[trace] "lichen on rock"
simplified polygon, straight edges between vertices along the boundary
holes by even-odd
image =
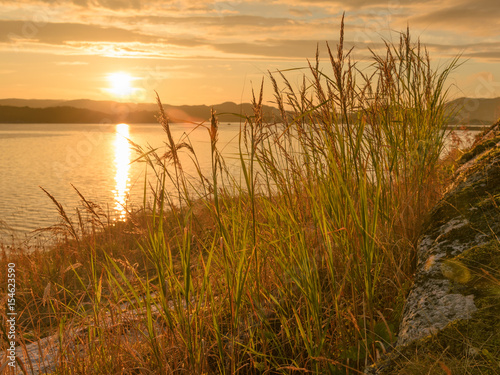
[[[431,212],[417,248],[418,261],[414,284],[407,299],[395,349],[389,357],[365,372],[371,374],[407,374],[420,373],[409,368],[438,357],[443,365],[454,373],[489,374],[500,373],[500,167],[500,120],[486,131],[469,152],[464,154],[447,193]],[[460,362],[464,358],[468,360],[467,371]]]

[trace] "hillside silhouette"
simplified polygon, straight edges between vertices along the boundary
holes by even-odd
[[[124,103],[109,101],[96,101],[84,99],[67,101],[47,100],[2,99],[0,103],[0,123],[115,123],[119,122],[134,123],[155,123],[158,112],[158,105],[151,103]],[[184,105],[180,106],[164,105],[164,109],[171,122],[200,122],[209,120],[212,107],[216,112],[220,122],[239,122],[245,115],[249,116],[253,115],[253,108],[250,103],[238,104],[231,102],[226,102],[215,106],[199,105]],[[272,120],[280,117],[279,111],[275,108],[270,106],[263,106],[263,110],[266,120]]]
[[[121,122],[132,123],[155,123],[158,110],[157,103],[124,103],[112,101],[98,101],[86,99],[72,100],[0,99],[0,123],[117,123]],[[188,122],[200,122],[209,120],[212,107],[216,112],[221,122],[238,122],[242,120],[242,116],[253,116],[253,106],[249,103],[237,104],[233,102],[227,102],[211,106],[203,105],[164,105],[165,110],[171,122],[175,123]],[[500,98],[459,98],[449,102],[448,106],[451,117],[449,121],[451,125],[491,124],[500,118]],[[277,108],[264,105],[263,111],[266,121],[280,120],[281,116]]]

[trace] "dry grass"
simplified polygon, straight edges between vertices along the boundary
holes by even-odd
[[[175,143],[160,102],[160,122],[167,136],[167,152],[161,153],[135,145],[136,150],[157,177],[152,183],[154,202],[122,223],[111,222],[82,197],[84,207],[78,223],[71,223],[62,206],[58,206],[67,240],[44,252],[2,251],[0,266],[15,261],[19,270],[19,329],[28,342],[52,333],[78,328],[78,334],[71,339],[60,333],[61,356],[56,374],[174,373],[289,374],[308,373],[356,374],[391,346],[414,268],[415,242],[426,213],[441,195],[447,167],[440,161],[445,127],[445,81],[456,61],[440,72],[431,71],[429,57],[419,43],[413,44],[408,33],[402,34],[399,45],[388,45],[384,55],[374,55],[371,71],[358,71],[341,43],[336,51],[329,50],[330,68],[322,68],[318,59],[311,65],[302,87],[293,88],[283,72],[269,76],[275,86],[275,102],[282,112],[283,122],[269,125],[262,121],[262,89],[254,98],[254,115],[244,118],[240,138],[241,180],[229,173],[217,147],[218,123],[214,113],[208,131],[212,149],[212,172],[205,177],[188,142]],[[185,176],[178,155],[181,151],[189,153],[199,176],[196,181]],[[168,180],[178,189],[172,196],[166,190]]]

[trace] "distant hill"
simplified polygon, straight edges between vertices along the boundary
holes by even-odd
[[[39,108],[43,108],[53,106],[63,105],[64,100],[51,100],[29,99],[0,99],[0,105],[5,106],[26,107]]]
[[[99,123],[103,122],[154,123],[158,112],[158,105],[151,103],[123,103],[111,101],[97,101],[85,99],[64,101],[60,100],[36,100],[14,99],[0,99],[0,123],[82,123],[86,122]],[[180,106],[164,105],[165,110],[171,122],[200,122],[209,119],[213,107],[217,114],[220,121],[227,122],[238,122],[242,119],[239,115],[253,115],[252,105],[248,103],[238,104],[231,102],[228,102],[212,106],[199,105],[190,106],[186,105]],[[265,117],[269,120],[280,117],[279,110],[270,106],[263,106]]]
[[[8,106],[1,105],[0,108],[0,123],[101,123],[107,116],[105,113],[83,109],[63,106],[59,107],[39,108]]]
[[[112,101],[99,101],[84,99],[72,100],[0,99],[0,123],[116,123],[120,122],[135,123],[155,123],[158,107],[153,103],[124,103]],[[237,114],[253,116],[253,107],[250,103],[237,104],[230,101],[213,106],[201,105],[184,105],[178,106],[164,105],[165,110],[171,122],[198,122],[209,120],[212,106],[221,122],[239,122],[242,118]],[[479,98],[461,98],[450,101],[447,105],[452,116],[449,122],[450,125],[492,124],[500,118],[500,97],[491,99]],[[265,120],[279,120],[281,116],[278,109],[270,106],[263,106]]]
[[[452,114],[449,124],[456,125],[466,125],[481,124],[490,125],[497,121],[500,117],[500,97],[496,98],[459,98],[447,103]]]

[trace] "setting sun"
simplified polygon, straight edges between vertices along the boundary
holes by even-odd
[[[498,0],[213,0],[0,0],[0,321],[0,374],[185,373],[210,375],[255,373],[368,374],[500,374],[500,8]]]
[[[108,80],[112,86],[107,90],[111,93],[118,96],[123,96],[130,95],[136,90],[132,86],[132,82],[134,78],[128,74],[123,72],[113,73],[108,75]]]

